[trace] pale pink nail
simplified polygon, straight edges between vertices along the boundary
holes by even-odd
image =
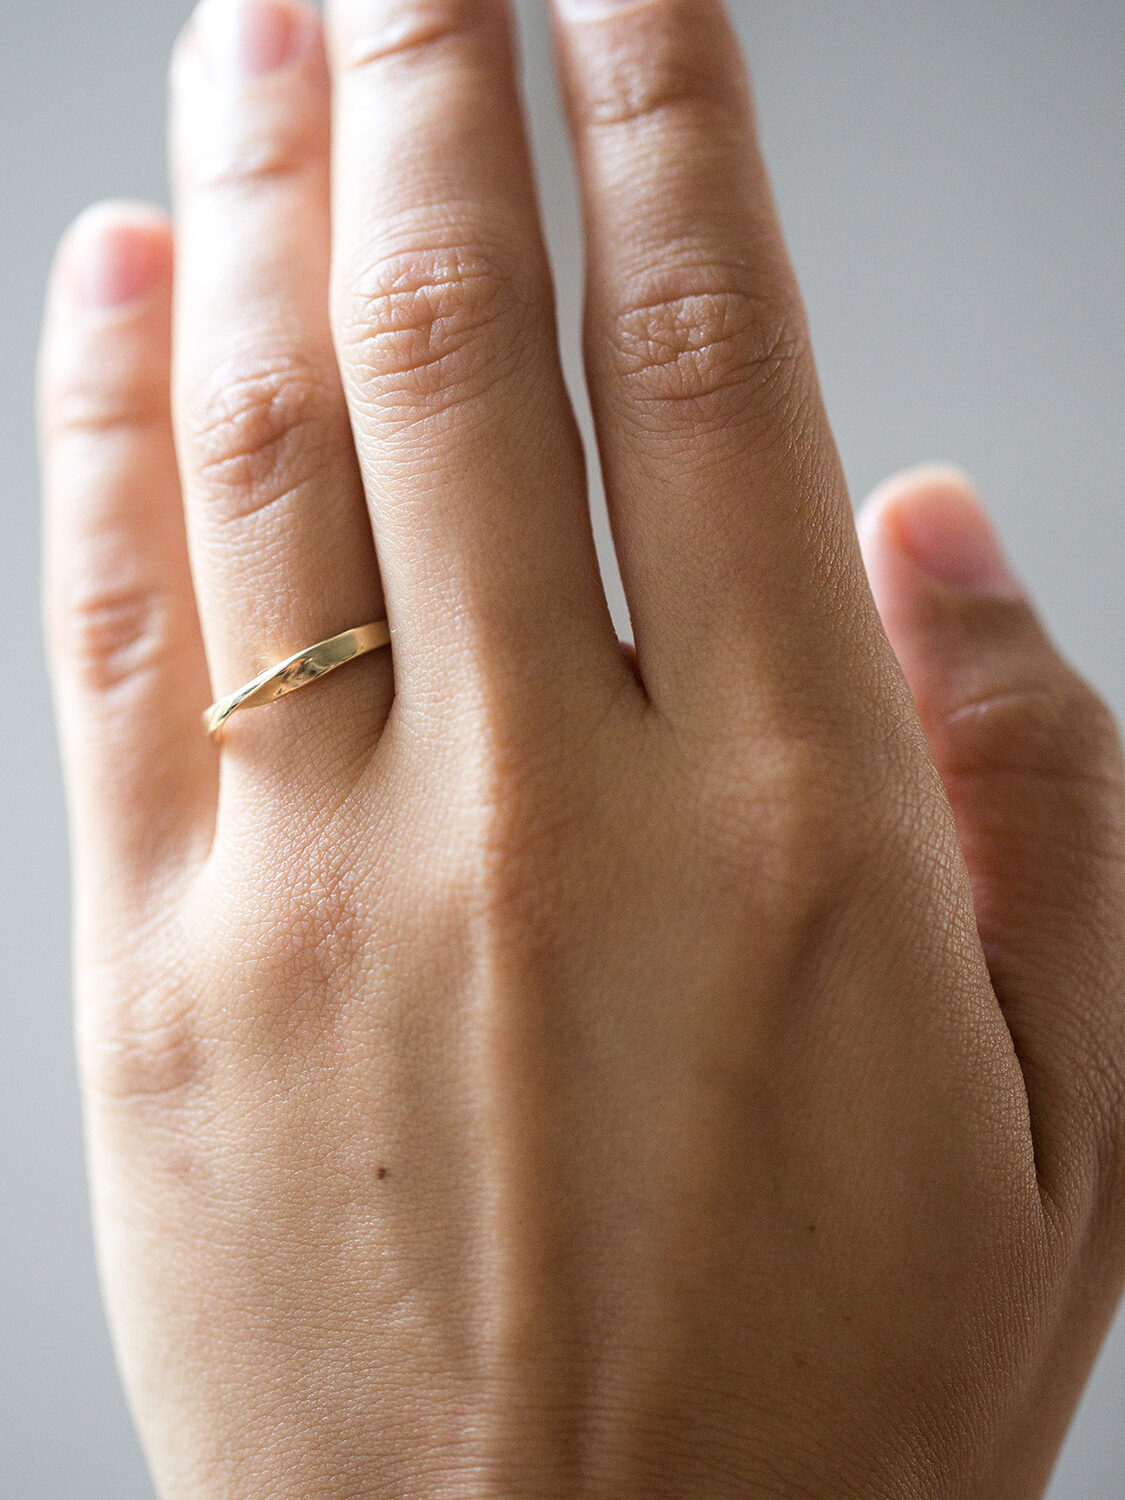
[[[83,304],[95,310],[107,310],[133,302],[152,290],[166,273],[169,265],[167,239],[148,224],[104,219],[90,222],[77,230],[77,242],[72,251],[76,294]]]
[[[196,31],[215,75],[246,79],[264,76],[298,61],[309,48],[314,28],[311,17],[283,0],[202,0],[195,17]]]
[[[918,489],[907,502],[893,508],[892,521],[900,545],[920,568],[945,585],[981,595],[1013,599],[1023,597],[1024,591],[1010,564],[992,524],[965,480],[943,479],[935,476],[933,482]]]
[[[595,19],[632,8],[637,8],[643,0],[557,0],[560,13],[568,19],[576,20]]]

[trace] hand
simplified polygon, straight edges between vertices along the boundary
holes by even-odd
[[[155,210],[103,205],[67,237],[51,291],[43,378],[50,632],[76,853],[78,1030],[103,1276],[123,1371],[164,1500],[412,1497],[1024,1497],[1039,1493],[1113,1307],[1125,1265],[1122,765],[1111,718],[1048,644],[964,481],[938,470],[898,479],[867,510],[865,572],[728,26],[716,0],[559,1],[560,54],[581,170],[590,258],[588,373],[637,651],[635,672],[617,644],[598,575],[579,443],[558,367],[548,281],[500,0],[332,0],[328,65],[316,18],[292,5],[208,0],[176,51],[174,88],[176,314],[172,334],[172,230]],[[219,752],[199,727],[203,707],[292,651],[387,614],[394,643],[310,688],[231,719]]]

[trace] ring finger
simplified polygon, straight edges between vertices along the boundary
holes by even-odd
[[[197,592],[215,695],[226,693],[298,649],[383,616],[378,568],[329,327],[329,82],[317,16],[290,0],[203,0],[176,53],[172,126],[178,250],[176,372],[177,429]],[[239,714],[227,730],[235,762],[288,777],[326,733],[368,744],[385,716],[392,690],[388,651],[339,673],[312,694],[298,693],[261,713]],[[269,753],[255,753],[264,736]]]

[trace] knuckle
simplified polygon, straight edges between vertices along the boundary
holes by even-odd
[[[75,589],[52,608],[49,622],[53,657],[66,663],[86,688],[103,694],[137,681],[172,653],[180,634],[175,603],[169,596],[136,584],[125,583],[115,587],[104,582],[85,590]]]
[[[1016,686],[976,696],[959,704],[945,719],[941,727],[947,772],[958,779],[990,777],[1023,779],[1116,791],[1124,784],[1121,739],[1115,716],[1101,696],[1076,674],[1064,670],[1048,681]]]
[[[372,263],[353,281],[340,333],[360,402],[387,417],[409,420],[470,402],[517,373],[527,359],[541,315],[538,295],[518,254],[481,246],[398,253]]]
[[[177,182],[192,193],[244,196],[320,169],[326,130],[318,91],[252,87],[240,91],[225,107],[215,108],[212,99],[178,102],[172,117],[172,165]],[[179,101],[183,89],[193,91],[200,74],[195,26],[190,22],[173,51],[173,98]]]
[[[589,127],[613,129],[679,123],[678,117],[685,117],[685,122],[745,108],[745,95],[739,87],[739,73],[716,70],[708,44],[708,27],[701,25],[689,6],[638,6],[627,28],[620,29],[611,46],[585,48],[579,106],[583,120]]]
[[[874,753],[864,762],[826,726],[809,726],[807,731],[757,737],[749,756],[745,740],[734,746],[716,746],[695,779],[718,863],[744,889],[748,872],[752,872],[754,890],[767,906],[775,899],[779,910],[799,913],[854,890],[860,869],[878,866],[877,852],[895,836],[893,824],[906,815],[907,800],[894,791],[903,778],[901,765],[877,763]]]
[[[345,407],[337,385],[299,359],[277,359],[248,373],[219,374],[188,404],[187,429],[192,472],[209,504],[223,520],[243,519],[285,500],[337,462],[349,443]]]
[[[158,376],[149,367],[137,368],[129,364],[114,365],[107,359],[89,362],[85,369],[48,384],[45,390],[45,426],[49,440],[59,442],[101,442],[170,426],[170,383],[166,369]]]
[[[87,999],[79,1008],[78,1051],[84,1087],[99,1099],[123,1104],[170,1101],[187,1095],[202,1079],[205,1069],[203,1033],[190,998],[160,981],[133,989],[131,976],[115,973],[107,977],[107,992],[112,998]]]
[[[632,399],[634,412],[662,426],[678,418],[694,430],[725,424],[735,414],[751,411],[761,418],[772,416],[794,394],[809,348],[803,317],[785,301],[770,299],[739,284],[728,271],[698,274],[671,296],[635,297],[613,316],[609,333],[616,371]]]
[[[576,785],[557,746],[544,742],[543,736],[510,710],[482,695],[478,702],[461,704],[460,724],[469,731],[449,777],[449,800],[440,810],[443,826],[455,830],[455,836],[445,838],[446,854],[435,871],[453,905],[493,929],[509,925],[531,939],[538,925],[551,922],[568,862],[564,852],[581,840],[594,812],[583,788]],[[546,862],[541,855],[545,847],[559,851],[559,858]]]
[[[292,125],[268,129],[241,130],[236,145],[225,139],[210,146],[197,143],[186,169],[194,188],[209,194],[248,196],[273,184],[282,184],[300,175],[308,166],[311,155],[311,143],[307,133],[297,134]]]
[[[87,1086],[100,1097],[122,1102],[164,1100],[184,1093],[197,1078],[199,1069],[198,1044],[193,1030],[184,1024],[182,1018],[172,1018],[152,1025],[133,1025],[84,1043],[83,1075]]]
[[[341,63],[343,74],[363,74],[392,60],[402,62],[425,60],[452,48],[460,48],[475,38],[481,27],[481,6],[471,0],[415,0],[408,4],[389,4],[384,1],[366,7],[365,23],[347,43]]]
[[[687,107],[700,107],[700,99],[695,82],[680,69],[663,60],[658,63],[626,71],[617,67],[604,69],[593,81],[583,97],[583,114],[586,124],[596,129],[628,127],[659,120]]]
[[[876,727],[869,714],[856,715],[854,703],[796,702],[784,695],[739,714],[701,740],[694,735],[677,759],[686,794],[699,806],[713,866],[728,889],[750,893],[755,909],[781,923],[814,924],[833,911],[855,910],[862,901],[886,902],[895,875],[904,901],[913,901],[940,866],[952,837],[951,825],[936,809],[945,805],[939,778],[932,769],[927,780],[914,737],[894,731],[895,713]]]
[[[237,200],[286,185],[317,169],[324,142],[324,127],[315,110],[312,98],[288,93],[283,97],[272,94],[254,99],[251,106],[243,96],[235,113],[223,111],[207,115],[198,110],[189,111],[193,127],[186,129],[177,114],[173,138],[173,162],[176,181],[192,194],[216,195],[221,202],[228,194]]]
[[[757,793],[757,825],[770,885],[784,892],[812,885],[835,887],[841,880],[850,881],[857,858],[870,852],[873,841],[872,820],[865,817],[853,767],[839,754],[811,742],[787,745],[781,767],[775,767],[764,779]]]

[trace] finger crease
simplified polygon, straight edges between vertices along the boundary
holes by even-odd
[[[360,40],[349,51],[343,66],[350,72],[360,72],[391,59],[406,59],[428,53],[450,43],[458,43],[467,37],[470,29],[466,23],[440,19],[420,20],[399,20],[388,25],[378,35]]]

